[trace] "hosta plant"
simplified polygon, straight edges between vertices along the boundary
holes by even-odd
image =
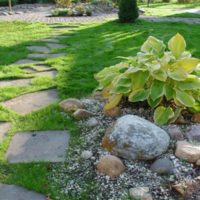
[[[186,43],[183,37],[178,33],[170,39],[168,43],[168,49],[163,41],[151,36],[145,41],[141,48],[141,51],[134,57],[123,58],[126,60],[114,66],[112,66],[104,69],[94,76],[99,83],[99,89],[101,89],[103,94],[108,100],[104,108],[106,110],[112,109],[118,105],[123,97],[126,97],[131,102],[147,101],[149,105],[154,109],[154,121],[160,125],[175,121],[180,116],[182,109],[187,109],[198,112],[200,107],[200,60],[191,56],[191,55],[186,49]]]

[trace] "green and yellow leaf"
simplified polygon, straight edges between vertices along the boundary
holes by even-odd
[[[185,50],[186,46],[186,43],[183,37],[183,36],[178,33],[170,39],[168,43],[168,47],[169,49],[175,57],[176,58],[178,59]]]
[[[163,125],[167,123],[170,119],[174,117],[174,112],[171,107],[168,107],[161,106],[157,107],[154,113],[154,121],[159,125]]]

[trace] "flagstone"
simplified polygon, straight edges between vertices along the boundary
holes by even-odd
[[[27,114],[33,111],[35,111],[42,108],[47,106],[54,102],[58,101],[58,95],[56,89],[50,89],[48,90],[40,91],[22,95],[22,96],[17,97],[7,101],[1,103],[1,105],[18,113],[22,115]]]
[[[68,148],[69,138],[69,133],[66,131],[60,131],[56,130],[54,131],[42,131],[24,132],[16,133],[13,137],[7,152],[6,155],[7,160],[11,163],[21,163],[36,162],[40,161],[53,162],[61,162],[65,161],[66,149]]]
[[[11,185],[3,184],[0,183],[0,199],[3,200],[47,200],[47,198],[43,195],[39,193],[32,191],[26,189],[15,185]]]
[[[43,54],[35,53],[31,53],[33,54],[28,54],[28,58],[44,59],[50,58],[54,58],[61,57],[65,55],[64,53],[49,54]]]
[[[30,67],[23,68],[24,71],[28,73],[35,73],[37,71],[33,68],[31,67]]]
[[[40,40],[43,42],[48,42],[55,43],[59,43],[59,40],[55,39],[49,39],[51,38],[47,39]]]
[[[39,65],[35,65],[34,68],[36,71],[46,71],[51,70],[51,67],[47,65],[41,64]]]
[[[46,47],[44,46],[28,46],[27,49],[31,51],[42,53],[49,53],[50,50]]]
[[[62,48],[66,47],[66,45],[54,43],[47,43],[47,45],[51,50],[56,49]]]
[[[33,74],[33,75],[37,76],[41,77],[39,76],[44,76],[55,77],[56,76],[58,72],[56,70],[52,70],[50,71],[38,72]]]
[[[17,61],[13,64],[28,64],[42,62],[40,61],[28,59],[22,59]]]
[[[18,79],[12,80],[14,79],[8,80],[1,80],[0,83],[0,87],[11,86],[25,86],[30,84],[32,80],[31,78],[27,79],[29,78],[25,79]]]
[[[9,129],[11,124],[8,122],[0,122],[0,144],[7,133]]]

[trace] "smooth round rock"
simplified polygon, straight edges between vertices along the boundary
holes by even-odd
[[[108,176],[112,177],[116,177],[123,173],[123,172],[125,169],[125,167],[123,163],[118,157],[110,155],[108,155],[103,157],[102,157],[97,164],[97,170],[101,173]]]
[[[86,150],[82,152],[81,157],[82,158],[86,160],[87,159],[91,158],[93,154],[92,153],[91,151]]]
[[[174,165],[172,161],[170,159],[166,158],[162,158],[157,160],[151,165],[151,170],[156,173],[159,174],[172,174],[174,171]]]
[[[79,109],[77,110],[73,113],[73,117],[78,120],[85,119],[90,117],[94,115],[95,114],[87,110],[83,109]]]
[[[81,101],[77,99],[73,98],[68,98],[70,99],[63,100],[63,101],[59,103],[59,106],[62,107],[60,108],[66,112],[73,112],[80,108],[83,108],[84,107]]]
[[[147,187],[134,187],[136,188],[131,188],[129,191],[130,196],[135,200],[153,200],[153,199],[150,193],[149,192],[149,188]]]
[[[89,127],[94,127],[98,125],[99,123],[97,119],[93,117],[89,119],[88,118],[87,125]]]
[[[170,139],[168,134],[163,130],[154,124],[140,117],[133,115],[125,115],[117,120],[115,124],[110,132],[106,134],[102,141],[102,146],[120,157],[133,160],[148,160],[153,159],[162,154],[168,149]]]

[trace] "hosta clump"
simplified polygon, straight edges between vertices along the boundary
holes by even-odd
[[[184,39],[180,34],[177,34],[171,38],[168,43],[168,51],[163,41],[151,36],[145,41],[140,50],[135,57],[125,57],[126,61],[111,67],[105,68],[97,74],[95,76],[99,83],[99,89],[103,90],[101,93],[109,99],[104,109],[108,110],[117,106],[123,97],[127,97],[130,102],[134,102],[147,101],[150,106],[155,109],[154,114],[154,119],[157,124],[163,124],[175,121],[179,116],[183,109],[188,109],[195,111],[199,111],[200,106],[200,60],[192,57],[190,53],[186,51],[186,43]]]

